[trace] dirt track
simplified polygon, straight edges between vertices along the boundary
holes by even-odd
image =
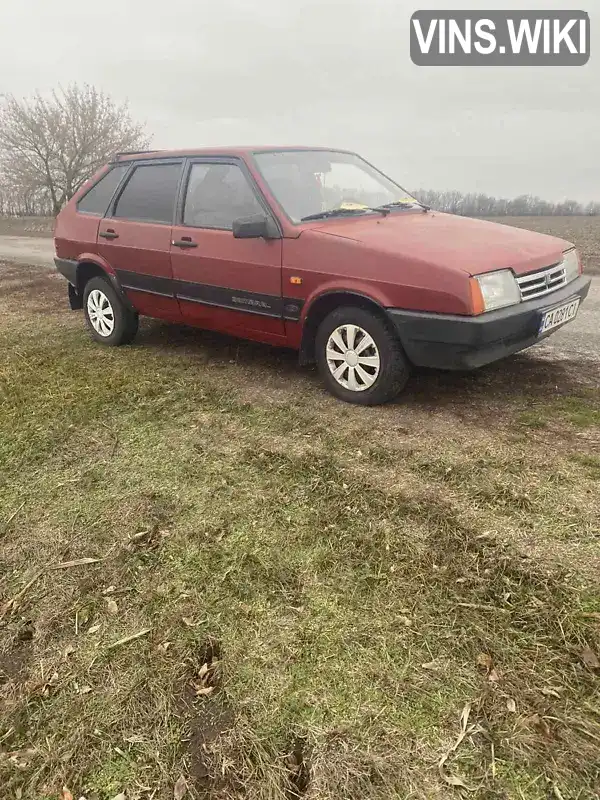
[[[0,236],[0,258],[17,263],[31,264],[52,267],[54,255],[54,244],[52,238],[38,237],[12,236]]]
[[[588,299],[580,311],[576,322],[568,325],[538,346],[537,352],[540,356],[555,359],[563,359],[575,358],[579,360],[600,361],[600,278],[595,278]],[[0,236],[0,260],[4,259],[15,263],[28,264],[52,268],[54,253],[54,247],[52,238],[13,236]]]

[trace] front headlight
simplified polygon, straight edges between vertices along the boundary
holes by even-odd
[[[483,274],[475,277],[480,289],[483,302],[483,310],[488,311],[497,309],[519,303],[521,299],[520,291],[512,270],[508,269],[504,269],[493,272]]]
[[[567,283],[577,278],[580,273],[580,266],[578,253],[576,249],[572,249],[563,254],[563,265],[565,270],[566,280]]]

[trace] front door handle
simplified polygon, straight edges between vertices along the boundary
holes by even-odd
[[[195,248],[199,245],[192,241],[191,237],[184,236],[181,239],[172,241],[172,245],[178,247],[185,249],[186,248]]]
[[[119,235],[113,230],[111,229],[106,230],[108,231],[103,231],[98,234],[100,237],[111,240],[114,239],[118,238]]]

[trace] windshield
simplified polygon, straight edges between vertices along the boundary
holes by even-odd
[[[377,213],[377,207],[391,206],[390,210],[417,206],[418,202],[403,189],[355,154],[333,151],[308,150],[264,152],[255,154],[257,164],[272,193],[294,224],[313,217]]]

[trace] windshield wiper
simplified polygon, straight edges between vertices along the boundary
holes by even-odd
[[[315,213],[301,218],[300,222],[330,218],[330,217],[359,215],[369,211],[377,212],[386,215],[390,213],[390,209],[388,209],[384,206],[372,208],[367,206],[359,208],[337,208]]]
[[[373,210],[381,211],[386,210],[390,211],[394,209],[408,209],[412,208],[416,205],[420,207],[425,211],[431,210],[431,207],[417,201],[411,201],[401,200],[399,201],[395,201],[378,206]]]

